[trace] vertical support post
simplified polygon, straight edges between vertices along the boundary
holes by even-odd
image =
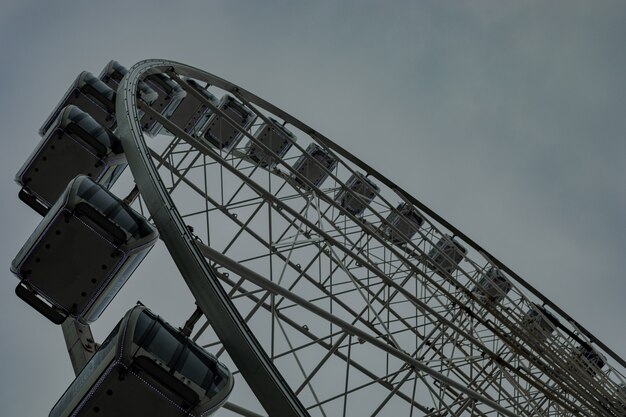
[[[70,358],[74,371],[77,376],[94,354],[97,349],[97,345],[94,341],[90,327],[71,318],[67,318],[62,324],[62,328],[64,337]]]

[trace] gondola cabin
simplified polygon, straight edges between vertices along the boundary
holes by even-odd
[[[524,333],[529,337],[531,341],[542,342],[546,340],[554,331],[559,324],[559,320],[545,309],[538,305],[534,304],[525,314],[522,319],[521,326]]]
[[[11,270],[21,280],[16,290],[17,295],[52,321],[59,325],[68,315],[86,324],[96,320],[155,243],[159,233],[147,220],[88,176],[78,176],[68,184],[66,189],[44,217],[11,264]]]
[[[500,270],[494,267],[491,267],[479,278],[476,285],[472,290],[475,296],[484,303],[492,304],[496,304],[500,302],[512,288],[512,284],[504,275]]]
[[[116,92],[122,79],[127,74],[128,70],[118,62],[114,60],[111,60],[99,75],[99,79]],[[139,93],[139,97],[148,104],[153,103],[158,97],[158,93],[142,81],[138,83]]]
[[[250,141],[246,148],[245,154],[254,162],[265,168],[272,169],[276,166],[279,160],[285,156],[297,139],[295,135],[276,120],[270,117],[269,119],[270,123],[263,123],[255,132],[254,137],[258,143]],[[261,144],[270,149],[266,150]]]
[[[149,106],[166,118],[170,118],[186,97],[186,93],[179,85],[166,75],[161,73],[147,75],[143,80],[150,88],[157,92],[158,98]],[[148,114],[141,116],[140,123],[143,131],[149,135],[154,136],[160,133],[164,133],[169,134],[169,132],[163,131],[163,126]]]
[[[122,65],[116,60],[111,60],[100,73],[98,78],[107,85],[111,88],[116,91],[122,79],[128,72],[127,68]],[[158,94],[156,91],[153,93]]]
[[[87,113],[72,104],[64,109],[17,174],[15,180],[22,188],[19,197],[43,216],[65,189],[69,181],[78,175],[87,175],[106,188],[110,188],[128,164],[119,138],[101,125]]]
[[[115,417],[126,416],[141,417],[208,416],[218,409],[227,399],[233,387],[233,377],[227,368],[211,355],[170,325],[143,306],[136,306],[128,312],[103,343],[53,408],[48,417]]]
[[[243,132],[249,128],[256,118],[253,112],[244,105],[229,94],[225,94],[219,101],[217,108],[229,118],[233,121],[232,122],[217,112],[212,113],[205,127],[203,137],[210,143],[217,148],[228,152],[234,148],[244,136]]]
[[[57,106],[39,130],[40,135],[44,138],[55,123],[56,119],[66,106],[71,104],[77,106],[83,111],[87,113],[100,125],[108,129],[114,129],[116,125],[115,110],[115,91],[108,86],[89,72],[83,71],[76,79]]]
[[[191,135],[197,134],[199,130],[206,125],[212,113],[212,108],[191,94],[187,94],[180,104],[169,118],[173,123]],[[193,79],[184,79],[193,89],[199,93],[209,102],[214,106],[218,106],[219,99]]]
[[[571,361],[572,367],[583,370],[590,375],[595,375],[603,368],[606,363],[606,358],[600,353],[596,351],[593,347],[586,343],[583,343],[574,349]]]
[[[309,181],[316,187],[320,186],[328,176],[328,172],[332,171],[337,165],[337,160],[330,155],[330,153],[315,143],[310,143],[305,150],[305,151],[298,159],[293,166],[294,170]],[[303,181],[299,176],[293,176],[294,183],[308,190],[309,185]]]
[[[410,240],[418,231],[424,221],[423,217],[421,216],[413,206],[407,203],[401,203],[395,210],[390,212],[386,219],[386,222],[381,227],[382,234],[391,241],[394,245],[401,245]]]
[[[140,98],[165,117],[170,117],[178,108],[186,95],[185,91],[172,80],[164,74],[151,74],[138,84]],[[122,79],[128,71],[125,67],[115,60],[111,60],[100,74],[99,79],[116,91]],[[154,136],[160,132],[162,128],[151,116],[147,115],[142,111],[138,111],[142,130],[150,136]]]
[[[450,236],[445,235],[431,249],[428,254],[428,258],[427,265],[432,269],[440,272],[444,271],[450,274],[455,270],[463,259],[464,255],[467,254],[467,249]]]
[[[363,174],[359,172],[355,172],[348,180],[345,185],[346,189],[342,187],[335,195],[335,201],[348,212],[355,216],[360,216],[365,210],[369,204],[375,197],[380,190],[377,185]]]

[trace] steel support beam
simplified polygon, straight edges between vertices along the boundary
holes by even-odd
[[[67,348],[76,377],[94,354],[97,349],[97,345],[94,340],[90,327],[75,320],[69,317],[62,323],[62,329]]]

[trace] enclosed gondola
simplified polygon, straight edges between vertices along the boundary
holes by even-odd
[[[593,376],[600,372],[606,363],[606,358],[599,352],[595,350],[592,346],[587,343],[583,343],[573,350],[570,362],[571,366],[576,369],[581,369]]]
[[[246,155],[253,161],[261,166],[269,169],[273,169],[281,158],[283,158],[297,139],[295,135],[276,120],[270,117],[270,123],[265,123],[259,126],[253,137],[261,144],[250,141],[245,150]],[[263,148],[260,144],[270,149],[269,151]]]
[[[78,176],[68,184],[66,189],[44,217],[11,264],[11,270],[21,280],[15,292],[24,300],[55,323],[61,323],[68,315],[86,324],[96,320],[155,243],[159,233],[147,220],[88,176]]]
[[[89,72],[83,70],[70,87],[63,98],[41,127],[39,132],[41,136],[45,136],[54,124],[57,118],[66,106],[73,104],[91,116],[99,124],[108,129],[114,129],[116,125],[115,112],[115,91],[108,86]]]
[[[151,74],[138,84],[140,98],[163,116],[169,118],[178,110],[182,102],[187,96],[186,92],[170,78],[164,74]],[[119,84],[128,71],[125,67],[115,60],[111,60],[100,74],[99,78],[113,89],[117,91]],[[143,131],[149,135],[154,136],[162,131],[162,125],[156,122],[154,118],[146,114],[142,110],[138,112],[140,118]]]
[[[426,264],[432,269],[439,272],[445,271],[446,273],[451,274],[457,267],[467,253],[467,249],[457,241],[450,236],[445,235],[431,249],[428,254],[428,258]]]
[[[122,79],[128,70],[118,62],[114,60],[111,60],[99,75],[99,79],[116,92]],[[143,81],[138,83],[139,92],[139,96],[145,103],[153,103],[158,97],[158,93],[144,82]]]
[[[165,74],[160,73],[146,76],[144,80],[148,86],[158,92],[158,97],[151,105],[152,108],[166,118],[171,117],[187,94],[180,86]],[[154,118],[148,114],[144,114],[140,119],[142,130],[153,137],[163,131],[163,126]],[[162,133],[170,133],[166,131]]]
[[[59,197],[71,180],[78,175],[87,175],[106,188],[110,188],[128,164],[119,138],[101,125],[87,113],[72,104],[64,109],[17,174],[15,180],[22,188],[19,194],[20,198],[43,216]]]
[[[175,110],[169,118],[171,122],[178,126],[191,135],[197,134],[207,123],[212,114],[212,108],[191,94],[187,94],[180,104]],[[199,93],[209,102],[214,106],[218,106],[219,101],[207,88],[203,87],[193,79],[186,78],[185,80],[189,86]]]
[[[339,205],[355,216],[360,216],[365,210],[369,204],[375,197],[380,190],[377,185],[363,174],[359,172],[355,172],[348,180],[345,184],[346,188],[342,188],[336,193],[335,198]]]
[[[244,136],[243,131],[247,130],[256,118],[253,112],[244,105],[229,94],[225,94],[218,103],[217,108],[231,120],[229,120],[217,112],[213,112],[207,122],[203,137],[210,143],[217,148],[228,152],[234,148]]]
[[[473,289],[472,292],[478,299],[487,304],[496,304],[500,302],[512,288],[512,284],[504,275],[500,270],[494,267],[491,267],[482,275]]]
[[[293,166],[293,169],[301,176],[305,178],[312,183],[315,187],[319,187],[329,175],[328,172],[334,170],[337,165],[337,160],[324,149],[315,143],[310,143],[305,150],[305,151],[298,159]],[[299,186],[307,189],[310,187],[298,176],[293,176],[293,181]]]
[[[224,404],[233,388],[233,377],[229,370],[214,357],[145,307],[138,305],[129,311],[117,325],[56,404],[50,413],[49,417],[90,416],[108,417],[127,416],[158,416],[162,417],[177,416],[208,416]]]
[[[401,203],[395,210],[390,212],[386,219],[386,222],[381,225],[381,231],[383,235],[396,245],[401,245],[410,240],[416,234],[423,223],[424,219],[411,204],[405,203]]]
[[[559,324],[559,320],[544,308],[534,303],[531,308],[526,312],[522,319],[521,326],[523,332],[530,340],[532,344],[544,342],[545,340],[549,338]]]

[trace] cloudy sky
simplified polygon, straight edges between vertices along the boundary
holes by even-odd
[[[81,69],[97,73],[112,58],[128,66],[144,58],[167,58],[194,65],[236,83],[284,109],[349,150],[409,191],[498,257],[621,355],[626,358],[624,257],[626,253],[626,77],[626,4],[622,1],[385,1],[260,2],[254,1],[123,1],[91,2],[4,0],[0,6],[0,65],[2,145],[0,187],[2,208],[0,261],[6,272],[0,286],[0,346],[3,379],[0,383],[0,415],[45,416],[73,377],[60,331],[17,299],[12,291],[18,281],[8,272],[9,264],[40,219],[18,200],[14,175],[37,142],[38,128]],[[157,301],[164,295],[145,288],[156,281],[162,291],[170,284],[166,266],[157,268],[155,259],[149,258],[94,328],[99,339],[136,299]]]

